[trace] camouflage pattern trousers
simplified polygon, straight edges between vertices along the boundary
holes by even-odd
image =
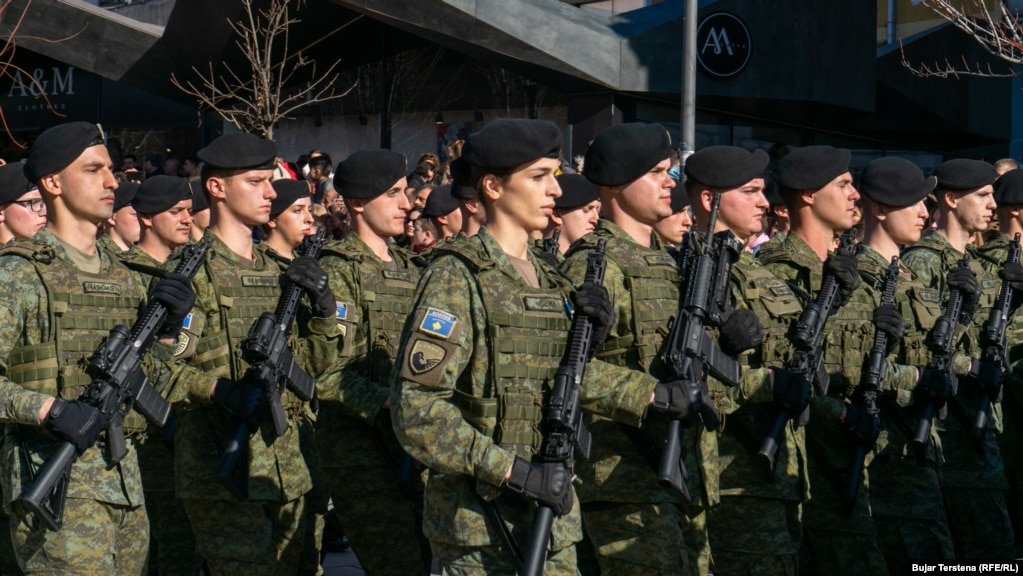
[[[601,573],[605,575],[679,575],[696,573],[688,553],[689,536],[685,530],[687,520],[679,506],[673,504],[590,502],[582,505],[583,522],[587,537],[594,548]]]
[[[12,543],[24,574],[34,576],[89,576],[99,574],[126,576],[143,576],[146,572],[149,543],[149,525],[145,507],[120,506],[87,499],[67,498],[65,506],[62,529],[54,533],[41,526],[33,530],[31,517],[27,520],[14,514],[10,516],[10,531]]]
[[[502,546],[467,547],[431,541],[430,545],[434,555],[438,560],[442,576],[478,576],[511,575],[517,574],[521,566],[511,551]],[[569,546],[557,551],[549,551],[543,569],[544,576],[578,576],[575,547]]]

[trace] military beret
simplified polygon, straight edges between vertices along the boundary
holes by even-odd
[[[637,179],[671,155],[671,141],[668,133],[660,124],[627,123],[613,126],[603,131],[595,138],[586,152],[584,163],[584,174],[590,182],[602,186],[617,186],[627,184]]]
[[[1015,169],[1005,173],[997,179],[994,185],[994,199],[999,206],[1005,205],[1007,206],[1011,205],[1016,206],[1023,205],[1023,169]]]
[[[24,169],[21,162],[0,166],[0,205],[4,205],[9,204],[37,186],[29,182],[24,173]]]
[[[38,182],[42,177],[60,172],[78,158],[84,150],[92,146],[104,144],[103,135],[98,125],[85,122],[72,122],[55,126],[44,131],[36,139],[29,153],[27,161],[23,167],[25,176],[29,181]]]
[[[132,207],[139,213],[152,215],[161,213],[171,208],[181,201],[192,198],[191,190],[186,179],[174,176],[164,175],[156,175],[148,178],[141,183],[131,202]]]
[[[197,153],[198,158],[211,168],[227,170],[261,170],[274,168],[277,151],[276,146],[273,142],[248,133],[235,133],[218,137]]]
[[[780,186],[787,189],[800,191],[807,190],[815,191],[823,187],[839,176],[849,171],[851,152],[847,149],[840,149],[829,146],[808,146],[794,150],[779,160],[773,173],[774,177]]]
[[[876,203],[891,207],[900,208],[913,205],[923,199],[934,190],[937,182],[935,177],[925,177],[918,166],[903,158],[889,156],[873,160],[865,167],[860,177],[859,192]]]
[[[297,201],[303,198],[311,198],[311,193],[309,185],[305,180],[280,179],[273,182],[272,186],[277,195],[271,204],[271,209],[270,213],[271,217],[275,217],[286,210]]]
[[[544,158],[558,158],[561,147],[561,132],[554,123],[546,120],[516,119],[498,119],[491,122],[478,131],[470,135],[463,146],[461,157],[472,169],[471,179],[462,183],[473,188],[484,174],[480,169],[509,169]]]
[[[595,187],[584,176],[576,174],[563,174],[556,177],[562,191],[562,195],[555,200],[555,207],[561,209],[570,209],[580,207],[598,199]]]
[[[443,185],[434,189],[428,197],[420,217],[430,218],[434,218],[447,215],[459,207],[458,199],[452,196],[453,189],[451,185]]]
[[[475,183],[472,178],[473,168],[461,157],[452,161],[450,165],[450,170],[452,178],[452,196],[457,199],[466,200],[476,198],[477,194],[475,187]]]
[[[935,173],[937,177],[937,188],[944,190],[957,191],[973,190],[993,183],[998,177],[997,170],[989,163],[984,161],[968,159],[953,159],[940,164]]]
[[[671,192],[671,198],[670,202],[671,206],[672,214],[678,213],[690,205],[690,200],[683,185],[676,185]]]
[[[192,194],[192,204],[191,213],[194,214],[200,212],[209,208],[209,203],[207,193],[201,181],[187,181]]]
[[[756,178],[763,178],[765,169],[769,161],[769,155],[761,149],[750,152],[742,148],[722,145],[704,148],[689,156],[685,164],[685,173],[687,177],[712,188],[723,189],[733,189],[744,185]]]
[[[140,187],[140,184],[135,182],[120,182],[115,190],[115,199],[113,209],[115,212],[131,204]]]
[[[334,187],[343,198],[372,199],[382,194],[407,175],[407,159],[403,154],[383,149],[372,149],[370,150],[358,150],[337,165],[333,180]]]
[[[772,177],[765,180],[764,195],[771,206],[784,205],[784,201],[778,191],[778,182]]]

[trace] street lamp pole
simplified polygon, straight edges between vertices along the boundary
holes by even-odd
[[[680,140],[679,146],[681,163],[684,167],[687,157],[694,152],[695,138],[696,77],[697,57],[697,47],[696,42],[698,10],[698,0],[684,0],[683,27],[683,47],[681,79],[681,105]]]

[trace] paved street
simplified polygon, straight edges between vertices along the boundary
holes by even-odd
[[[350,549],[344,552],[328,554],[325,559],[323,565],[325,576],[361,576],[365,574],[356,556],[353,551]]]

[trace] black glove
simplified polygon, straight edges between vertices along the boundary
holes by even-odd
[[[755,312],[748,309],[737,309],[732,312],[722,324],[719,329],[719,338],[718,342],[721,350],[729,356],[735,356],[745,351],[753,349],[761,345],[763,341],[763,328]]]
[[[968,268],[961,268],[957,266],[948,273],[946,281],[950,289],[955,289],[961,292],[963,299],[961,312],[958,322],[967,326],[971,321],[973,316],[977,309],[981,288],[973,272]]]
[[[811,397],[811,386],[809,380],[797,374],[793,374],[783,369],[774,369],[773,397],[775,401],[788,415],[792,419],[798,419],[803,412],[809,405]]]
[[[166,307],[167,315],[157,334],[157,338],[176,338],[182,329],[182,321],[192,308],[195,302],[195,295],[192,289],[190,280],[182,274],[172,272],[158,282],[152,289],[150,299],[161,303]]]
[[[914,389],[916,396],[915,402],[926,403],[932,403],[936,411],[942,409],[947,401],[953,395],[953,384],[947,371],[929,368],[922,368],[920,379]]]
[[[265,396],[261,387],[250,385],[245,380],[236,381],[225,378],[218,378],[211,401],[223,407],[235,417],[245,422],[251,431],[257,430],[266,404]]]
[[[286,271],[287,278],[297,285],[303,288],[308,294],[311,302],[314,315],[320,318],[333,318],[336,313],[336,302],[330,288],[327,275],[313,258],[305,256],[300,256],[293,259]]]
[[[654,398],[651,409],[668,414],[672,417],[682,420],[683,425],[687,426],[693,423],[698,415],[708,430],[715,430],[719,428],[720,421],[707,389],[705,382],[685,382],[681,380],[674,380],[656,384],[654,390]]]
[[[573,503],[572,474],[563,462],[545,464],[531,463],[517,456],[514,461],[509,479],[506,484],[506,488],[514,493],[519,494],[551,507],[556,516],[563,516],[571,511]]]
[[[615,312],[606,288],[593,282],[585,282],[575,291],[573,296],[577,313],[581,313],[591,318],[594,330],[590,345],[591,357],[600,347],[608,335],[615,321]]]
[[[986,393],[993,402],[1000,402],[1002,398],[1003,382],[1004,384],[1002,367],[1000,358],[989,358],[986,354],[984,359],[972,361],[968,381],[973,383]]]
[[[850,433],[856,442],[868,450],[873,448],[880,433],[881,425],[880,420],[877,415],[872,415],[856,404],[846,405],[846,415],[844,420],[840,424],[844,429]]]
[[[91,405],[77,401],[68,401],[56,397],[43,423],[58,435],[74,445],[79,455],[94,445],[101,431],[105,429],[106,423],[100,411]]]
[[[1001,280],[1010,284],[1013,290],[1017,292],[1023,291],[1023,265],[1017,263],[1007,262],[999,271],[998,275]]]
[[[854,291],[859,286],[860,278],[856,264],[855,256],[834,253],[830,255],[824,263],[823,268],[824,275],[833,274],[838,284],[838,293],[835,304],[832,308],[832,313],[846,304]]]
[[[903,337],[905,329],[905,323],[902,314],[894,304],[887,303],[881,305],[875,309],[873,316],[873,322],[876,328],[887,335],[887,343],[886,354],[889,354],[897,348]]]

